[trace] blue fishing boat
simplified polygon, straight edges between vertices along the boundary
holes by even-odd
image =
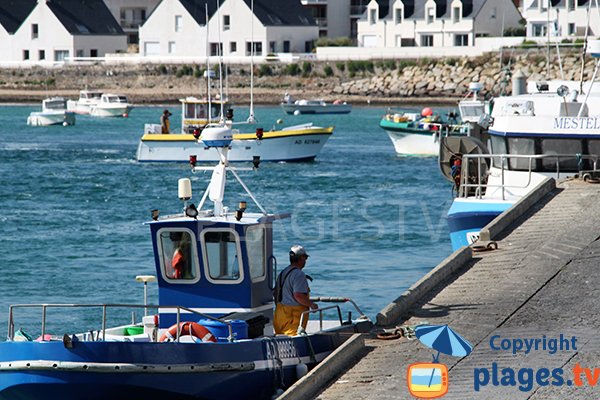
[[[314,316],[305,329],[301,324],[296,336],[277,335],[273,333],[273,289],[277,271],[277,262],[273,249],[273,222],[290,214],[270,214],[263,208],[240,178],[237,172],[254,169],[229,166],[228,154],[232,138],[230,126],[209,126],[203,130],[203,142],[218,152],[220,160],[216,167],[193,167],[193,172],[212,170],[211,181],[198,206],[192,203],[191,179],[179,179],[178,196],[184,205],[177,214],[163,216],[155,209],[148,224],[152,240],[156,275],[139,276],[137,280],[146,284],[156,280],[158,287],[158,304],[28,304],[10,305],[7,341],[0,342],[0,399],[208,399],[267,399],[289,386],[343,343],[349,332],[368,332],[373,324],[350,299],[337,297],[315,297],[321,308],[303,313],[302,319]],[[96,311],[97,321],[81,320],[75,332],[50,331],[50,313],[54,316],[61,311],[89,310]],[[232,211],[223,204],[227,173],[234,175],[259,212],[248,212],[246,202],[242,202]],[[128,316],[132,309],[147,315],[129,324],[109,327],[109,316],[118,311]],[[32,310],[42,317],[40,321],[23,320],[18,316]],[[344,307],[350,307],[357,313],[354,320]],[[213,202],[213,209],[204,209],[204,202]],[[26,324],[33,324],[37,330],[28,329]],[[328,313],[336,317],[327,320]]]

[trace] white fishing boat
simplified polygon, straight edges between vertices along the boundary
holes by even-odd
[[[129,102],[126,96],[117,94],[102,94],[98,103],[90,106],[90,115],[97,117],[128,117],[130,112],[133,107]]]
[[[99,103],[102,95],[102,91],[92,90],[86,90],[88,89],[80,91],[78,100],[67,100],[67,109],[78,114],[90,114],[91,108]]]
[[[404,156],[437,156],[439,153],[440,139],[441,137],[458,135],[465,136],[469,134],[470,125],[459,121],[454,114],[450,114],[449,118],[444,119],[439,115],[434,113],[431,108],[426,107],[420,113],[403,111],[388,109],[382,117],[380,121],[379,126],[386,131],[392,143],[397,154]]]
[[[62,97],[53,97],[42,100],[42,111],[35,112],[31,112],[27,119],[27,124],[34,126],[65,125],[64,126],[75,124],[75,116],[74,112],[68,111],[67,112],[66,99]]]
[[[556,179],[577,176],[590,180],[598,180],[600,152],[600,92],[593,87],[600,64],[598,60],[592,81],[582,85],[578,82],[538,82],[528,84],[529,92],[525,90],[525,83],[513,82],[513,95],[495,98],[488,131],[479,138],[448,138],[443,141],[440,165],[445,176],[454,183],[457,195],[448,213],[448,220],[453,249],[474,243],[479,237],[479,231],[497,216],[509,208],[548,177]],[[589,52],[596,58],[600,55],[600,41],[595,40],[588,43]],[[578,92],[583,86],[585,93]]]
[[[232,120],[227,120],[226,124],[233,127],[233,139],[230,145],[229,161],[236,162],[251,162],[257,159],[264,161],[278,161],[297,162],[314,160],[333,132],[334,127],[319,127],[310,123],[280,128],[272,127],[268,131],[263,129],[261,124],[252,124],[232,125]],[[141,162],[189,162],[191,158],[199,162],[218,161],[218,155],[208,149],[201,136],[203,127],[196,127],[196,122],[182,124],[182,133],[160,134],[160,125],[146,125],[146,132],[142,137],[138,146],[136,159]],[[188,103],[182,99],[183,114],[188,107]],[[192,129],[194,133],[187,133]]]
[[[327,102],[322,99],[316,99],[310,100],[304,99],[294,100],[290,95],[286,93],[283,101],[281,104],[282,109],[288,114],[292,114],[296,115],[303,114],[346,114],[351,112],[352,105],[340,100],[336,100],[332,102]]]

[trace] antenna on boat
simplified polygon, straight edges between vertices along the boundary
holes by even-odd
[[[226,174],[229,170],[264,215],[268,214],[241,179],[236,171],[251,171],[258,167],[259,160],[254,160],[254,168],[247,168],[233,167],[229,165],[228,154],[233,137],[231,127],[224,125],[210,125],[202,131],[201,140],[206,147],[213,147],[218,152],[219,158],[219,163],[213,167],[205,167],[192,165],[192,172],[203,171],[212,171],[212,176],[209,184],[198,206],[198,211],[201,212],[207,197],[214,203],[213,216],[223,216],[227,213],[223,205],[224,192],[226,181]]]
[[[219,0],[215,0],[217,8],[218,32],[218,41],[217,50],[219,62],[219,76],[220,94],[219,92],[220,98],[220,123],[223,124],[225,120],[224,117],[224,111],[223,88],[223,81],[222,74],[223,76],[222,57],[222,47],[221,38],[220,34],[221,30],[220,9]]]
[[[251,49],[250,53],[251,61],[251,72],[250,77],[251,81],[250,94],[250,105],[249,116],[247,120],[248,123],[255,123],[254,111],[253,104],[253,86],[254,64],[254,43],[253,30],[255,14],[254,13],[254,2],[255,1],[251,0],[251,12],[252,16],[251,17]]]
[[[211,85],[210,82],[210,74],[211,76],[209,57],[210,52],[209,37],[209,26],[208,22],[209,18],[208,11],[208,3],[205,3],[206,32],[206,65],[207,87],[207,93],[208,107],[206,115],[207,119],[207,124],[211,123],[212,109],[210,88]]]

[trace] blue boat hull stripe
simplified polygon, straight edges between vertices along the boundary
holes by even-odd
[[[273,308],[273,303],[253,308],[190,308],[191,310],[202,313],[209,314],[221,314],[235,312],[257,312],[267,310]],[[159,308],[159,313],[164,314],[177,314],[177,308],[170,308],[166,307],[164,308]],[[189,314],[189,311],[181,310],[181,314]]]

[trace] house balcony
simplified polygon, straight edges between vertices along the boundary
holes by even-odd
[[[327,28],[328,25],[327,18],[314,18],[316,22],[318,27],[321,28]]]
[[[134,20],[122,20],[121,19],[120,24],[123,29],[136,29],[140,26],[144,24],[145,20],[141,19],[136,19]]]

